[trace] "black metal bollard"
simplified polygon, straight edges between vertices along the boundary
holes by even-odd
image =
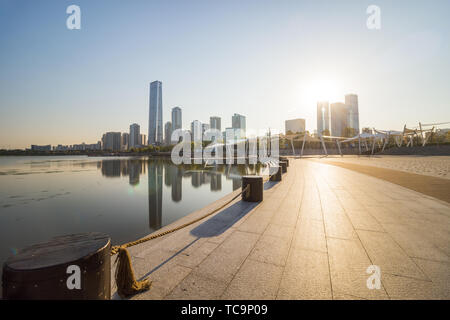
[[[245,201],[254,202],[258,202],[263,201],[263,177],[261,176],[243,176],[242,179],[242,192],[243,190],[242,199]],[[249,185],[250,189],[249,191],[243,191],[246,190],[247,185]]]
[[[281,165],[282,173],[286,173],[287,171],[287,163],[284,161],[280,161],[279,163],[280,167]]]
[[[280,157],[280,161],[283,161],[287,163],[287,167],[289,167],[289,159],[286,157]]]
[[[111,244],[109,236],[102,233],[93,232],[56,237],[45,243],[36,244],[19,251],[17,255],[11,257],[3,264],[3,299],[10,300],[71,300],[75,299],[104,300],[110,299],[111,289],[111,260],[110,256]]]
[[[281,181],[282,179],[282,170],[281,166],[273,166],[269,168],[270,180],[271,181]]]

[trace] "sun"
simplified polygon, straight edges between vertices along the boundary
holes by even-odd
[[[310,85],[308,89],[308,94],[311,99],[315,101],[328,101],[330,102],[335,100],[338,95],[337,85],[332,78],[326,77],[320,77],[312,80]]]

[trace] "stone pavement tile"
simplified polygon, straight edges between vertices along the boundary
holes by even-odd
[[[284,266],[288,255],[290,244],[290,240],[285,238],[263,235],[258,241],[255,246],[249,257],[251,259],[258,261],[277,265]]]
[[[252,215],[238,227],[237,226],[237,230],[247,232],[255,233],[259,234],[263,233],[270,221],[270,218],[261,218],[255,215]]]
[[[299,216],[309,219],[320,220],[318,221],[323,221],[323,219],[321,207],[320,202],[317,203],[313,205],[302,205],[300,209],[300,213]]]
[[[299,249],[306,249],[319,251],[327,253],[326,241],[323,223],[322,221],[300,217],[298,221],[297,226],[295,230],[293,239],[292,246]]]
[[[363,298],[350,295],[338,293],[339,292],[333,292],[333,300],[368,300]]]
[[[376,204],[378,205],[369,205],[365,204],[365,207],[368,213],[373,217],[381,224],[386,223],[390,223],[394,224],[398,223],[402,223],[402,221],[399,215],[394,212],[393,212],[384,206],[380,203]]]
[[[440,298],[433,289],[433,283],[430,281],[419,280],[405,277],[401,276],[397,276],[388,274],[382,274],[382,282],[391,300],[392,299],[415,299],[413,300],[422,299],[438,299]]]
[[[256,216],[261,219],[271,219],[276,212],[276,210],[271,210],[263,209],[259,207],[258,206],[255,210],[248,214],[250,216]]]
[[[207,278],[213,279],[227,283],[231,280],[243,262],[247,257],[253,248],[259,238],[259,234],[247,233],[248,232],[235,231],[204,260],[203,260],[201,264],[195,268],[193,272]]]
[[[186,277],[174,288],[172,292],[165,297],[165,299],[194,300],[219,299],[222,294],[226,288],[227,284],[225,282],[207,278],[203,277],[199,274],[191,273]]]
[[[379,290],[370,290],[367,286],[367,280],[370,275],[366,273],[367,268],[372,264],[362,246],[359,240],[347,240],[331,238],[327,238],[328,252],[330,267],[333,292],[335,291],[341,294],[347,294],[363,298],[372,299],[386,299],[388,298],[383,287]]]
[[[218,236],[210,237],[206,238],[208,243],[209,242],[219,244],[220,244],[237,229],[233,227],[230,227],[221,234],[217,235]]]
[[[327,254],[315,251],[292,248],[286,264],[277,297],[277,299],[289,300],[292,299],[331,299],[332,295]]]
[[[133,297],[133,299],[141,300],[142,299],[161,299],[171,292],[187,275],[191,273],[192,269],[183,266],[171,264],[168,264],[163,266],[154,272],[148,277],[152,280],[152,285],[149,291],[146,291]]]
[[[264,198],[260,206],[257,207],[261,210],[272,211],[276,211],[280,205],[280,201],[278,198],[275,202],[273,197],[265,197],[265,195],[264,194]]]
[[[368,230],[383,232],[384,232],[384,230],[377,220],[370,215],[364,207],[363,209],[359,210],[347,210],[346,208],[346,213],[355,229]]]
[[[275,300],[283,269],[282,267],[253,260],[247,259],[242,266],[222,296],[222,299],[253,299],[258,300],[271,299]]]
[[[409,226],[397,224],[382,224],[383,227],[400,246],[411,257],[421,258],[430,260],[441,261],[449,261],[449,257],[442,251],[438,249],[435,245],[426,239],[423,235],[417,234],[414,229]],[[431,229],[430,232],[434,232]]]
[[[175,258],[177,264],[181,265],[186,267],[193,268],[200,264],[213,250],[217,248],[218,244],[210,242],[202,242],[197,245],[196,243],[185,250],[179,252]]]
[[[393,239],[386,233],[358,230],[357,232],[363,245],[373,264],[379,266],[382,274],[387,273],[395,275],[399,275],[424,280],[429,280],[423,272],[418,267],[411,258],[407,256],[403,249],[397,245]]]
[[[291,226],[282,225],[270,223],[267,228],[263,234],[263,235],[267,236],[271,236],[284,238],[290,241],[292,239],[294,232],[295,228],[295,224]]]
[[[271,223],[280,225],[289,226],[295,226],[299,213],[299,211],[297,211],[293,209],[294,210],[288,211],[290,210],[280,210],[276,212],[273,216],[271,220]]]
[[[441,299],[450,299],[450,264],[446,263],[433,261],[414,258],[414,260],[416,263],[424,272],[433,283],[433,289],[437,296]]]
[[[355,231],[351,223],[346,214],[340,213],[327,213],[326,215],[324,211],[324,220],[326,236],[331,237],[345,239],[355,239],[357,236]]]

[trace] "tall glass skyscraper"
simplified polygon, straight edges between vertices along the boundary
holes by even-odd
[[[242,139],[246,137],[246,120],[245,116],[235,113],[232,117],[232,128],[234,129],[235,133],[238,138]]]
[[[212,129],[216,129],[220,131],[221,131],[221,118],[219,117],[213,116],[211,117],[210,118],[210,128]]]
[[[329,136],[330,132],[330,124],[329,109],[329,105],[328,101],[317,102],[317,133],[320,134],[324,134],[325,131]]]
[[[342,137],[344,136],[346,132],[345,131],[348,126],[348,108],[346,104],[338,102],[330,104],[331,114],[331,135],[333,136]]]
[[[348,111],[348,120],[347,118],[349,128],[351,128],[355,130],[355,134],[359,134],[359,121],[358,100],[358,96],[355,94],[349,94],[345,95],[345,104],[347,105]]]
[[[172,108],[172,130],[174,131],[178,129],[182,129],[182,111],[180,107],[176,107]]]
[[[150,145],[161,144],[163,141],[163,130],[162,107],[162,82],[158,81],[150,82],[149,117],[149,123],[148,144]]]

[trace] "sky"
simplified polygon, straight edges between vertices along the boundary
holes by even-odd
[[[316,130],[316,105],[318,100],[343,101],[346,93],[356,93],[359,98],[360,127],[375,127],[379,129],[402,129],[405,124],[411,127],[421,123],[450,121],[450,36],[450,1],[396,1],[360,0],[348,1],[252,0],[228,1],[200,0],[136,0],[130,1],[108,0],[56,0],[50,1],[0,0],[0,148],[28,148],[32,144],[56,144],[96,143],[106,131],[128,132],[130,123],[139,123],[144,134],[148,132],[149,83],[155,80],[163,81],[163,122],[170,121],[171,107],[180,106],[183,111],[183,127],[188,129],[192,120],[208,122],[210,116],[222,116],[222,129],[230,126],[233,112],[247,116],[247,129],[283,131],[285,119],[306,118],[306,130]],[[81,30],[68,30],[66,7],[75,4],[81,8]],[[381,29],[369,29],[366,24],[369,15],[365,12],[370,4],[380,7]]]

